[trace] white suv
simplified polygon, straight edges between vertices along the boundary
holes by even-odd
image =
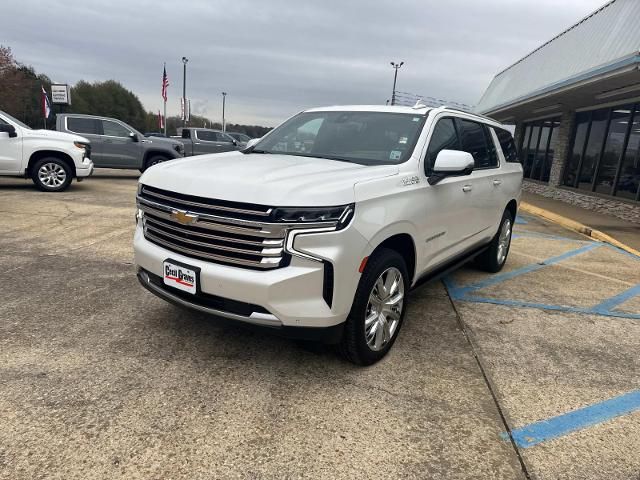
[[[134,247],[139,280],[144,287],[165,300],[218,316],[267,327],[287,335],[336,343],[348,359],[359,364],[372,364],[384,356],[396,340],[407,305],[406,292],[420,281],[437,277],[475,257],[477,264],[489,272],[498,272],[506,261],[522,183],[522,173],[511,134],[492,119],[442,107],[345,106],[312,109],[297,114],[243,151],[207,155],[152,167],[141,177],[137,196],[138,212]]]
[[[4,112],[0,111],[0,176],[30,177],[38,188],[43,191],[56,192],[65,190],[70,184],[74,176],[79,181],[91,175],[93,171],[93,163],[90,158],[91,149],[89,140],[80,136],[48,130],[34,130],[23,123]]]

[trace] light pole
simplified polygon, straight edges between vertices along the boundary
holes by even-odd
[[[225,108],[226,98],[227,93],[226,92],[222,92],[222,129],[223,133],[226,132],[225,112]]]
[[[390,62],[391,65],[394,69],[394,78],[392,96],[391,101],[391,105],[395,105],[396,97],[395,99],[396,93],[396,84],[399,67],[400,69],[404,63],[402,60],[399,64],[394,62]]]
[[[182,58],[183,66],[183,126],[186,127],[187,125],[187,110],[186,89],[186,69],[189,59],[183,56]]]

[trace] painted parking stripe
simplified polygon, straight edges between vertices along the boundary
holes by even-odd
[[[619,305],[636,296],[640,294],[640,283],[634,287],[632,287],[625,291],[600,303],[593,308],[594,311],[603,311],[607,312],[613,310]]]
[[[590,243],[583,246],[552,258],[543,261],[539,263],[533,264],[508,272],[491,276],[485,280],[466,286],[456,288],[458,294],[462,294],[488,287],[530,272],[536,271],[546,266],[554,264],[583,253],[589,251],[602,245],[601,243]]]
[[[617,397],[554,417],[512,430],[511,436],[518,447],[525,448],[533,446],[545,441],[557,438],[611,419],[640,410],[640,390],[636,390]],[[504,439],[509,439],[509,434],[505,432],[501,434]]]
[[[520,215],[516,215],[515,224],[528,224],[528,221]]]

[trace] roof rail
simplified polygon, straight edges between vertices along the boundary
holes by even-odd
[[[449,111],[466,114],[487,120],[488,120],[495,123],[501,123],[496,120],[495,119],[488,116],[472,112],[467,111],[460,109],[444,105],[438,108],[435,110]]]

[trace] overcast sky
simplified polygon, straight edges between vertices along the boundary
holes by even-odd
[[[187,94],[192,100],[192,111],[219,121],[221,114],[221,91],[227,91],[227,121],[235,123],[250,123],[272,126],[305,107],[339,104],[382,103],[391,96],[393,73],[389,61],[405,61],[398,77],[398,90],[475,105],[494,75],[604,3],[600,0],[323,0],[312,1],[274,0],[177,0],[110,0],[104,3],[85,0],[22,0],[18,2],[3,2],[0,18],[0,43],[11,47],[17,60],[31,65],[57,82],[74,84],[81,79],[89,81],[118,80],[139,96],[148,110],[157,111],[163,104],[160,96],[162,65],[166,61],[170,81],[168,114],[178,114],[182,86],[182,56],[188,56]]]

